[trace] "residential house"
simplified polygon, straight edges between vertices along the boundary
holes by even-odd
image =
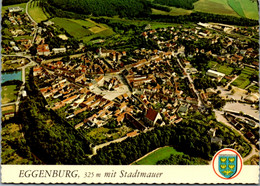
[[[145,117],[145,121],[149,123],[149,124],[153,126],[158,122],[158,124],[162,126],[163,125],[165,124],[163,121],[162,117],[159,112],[156,111],[151,108],[149,108],[146,113]]]
[[[37,55],[41,55],[39,56],[43,55],[46,56],[50,55],[49,45],[47,44],[40,44],[42,45],[38,45],[37,50]]]

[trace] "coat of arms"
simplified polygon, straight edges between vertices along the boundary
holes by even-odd
[[[229,154],[230,155],[219,155],[219,172],[226,178],[231,178],[235,173],[236,175],[237,169],[237,155],[233,155]]]

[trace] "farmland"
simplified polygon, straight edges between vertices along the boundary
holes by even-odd
[[[39,22],[47,20],[49,15],[47,15],[47,14],[43,12],[42,8],[38,6],[39,2],[40,1],[33,1],[29,3],[28,8],[28,12],[33,19],[38,23],[41,23]]]
[[[215,70],[219,72],[226,74],[224,75],[229,75],[233,72],[234,68],[228,66],[224,64],[225,65],[221,65],[214,61],[210,61],[209,63],[209,67],[213,70]]]
[[[166,12],[161,10],[159,10],[152,8],[152,12],[153,14],[172,15],[187,15],[193,12],[203,12],[207,13],[220,14],[234,16],[239,16],[258,20],[258,6],[256,1],[246,0],[200,0],[194,3],[193,2],[194,8],[193,10],[187,10],[180,8],[172,7],[168,7],[172,10],[170,12]]]
[[[231,8],[238,14],[242,17],[246,17],[243,10],[242,5],[241,5],[239,0],[228,0],[228,3]]]
[[[157,161],[165,159],[170,157],[171,154],[175,155],[176,154],[184,154],[181,152],[176,151],[173,147],[163,147],[153,152],[147,156],[135,163],[135,165],[156,165]]]
[[[250,0],[238,0],[242,8],[245,15],[245,17],[252,19],[254,19],[258,20],[259,16],[258,18],[258,6],[256,1],[253,1],[253,2]]]
[[[252,76],[250,75],[257,73],[257,71],[251,68],[247,67],[245,67],[242,71],[238,78],[231,84],[233,85],[243,89],[250,84],[250,80],[248,79]]]
[[[16,87],[18,86],[14,85],[9,85],[7,86],[3,86],[2,89],[2,94],[1,92],[2,98],[1,103],[4,104],[16,101],[17,97],[18,90],[17,92]]]
[[[199,0],[199,1],[194,3],[194,10],[196,11],[209,13],[220,14],[235,16],[238,16],[238,14],[228,5],[227,0]]]
[[[181,8],[171,7],[170,6],[171,11],[170,12],[166,12],[161,10],[159,10],[152,8],[152,14],[156,14],[167,15],[173,15],[171,16],[180,15],[188,15],[193,12],[191,11],[193,10],[186,10]]]
[[[55,24],[63,28],[72,36],[78,39],[84,37],[88,35],[91,35],[91,31],[86,28],[83,27],[82,24],[80,24],[75,21],[73,21],[70,19],[56,17],[56,18],[51,19]]]
[[[51,19],[55,24],[63,28],[72,36],[78,39],[80,39],[84,41],[84,42],[88,42],[93,39],[97,37],[104,37],[109,36],[114,34],[114,32],[108,27],[104,25],[95,23],[95,22],[89,19],[85,20],[73,19],[61,18],[58,17]]]

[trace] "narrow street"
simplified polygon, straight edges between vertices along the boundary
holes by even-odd
[[[191,78],[189,73],[185,73],[188,74],[184,77],[187,77],[189,81],[189,82],[191,85],[191,87],[198,98],[198,105],[199,107],[203,107],[204,106],[198,91],[195,89],[192,78]],[[180,67],[180,69],[181,67],[183,71],[186,72],[186,70],[182,65],[180,62],[180,61],[177,57],[177,61]]]

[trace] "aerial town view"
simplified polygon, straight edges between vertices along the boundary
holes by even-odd
[[[215,153],[224,148],[233,148],[242,155],[244,165],[259,165],[259,45],[258,0],[97,0],[3,0],[2,12],[1,69],[1,111],[2,131],[1,152],[2,164],[35,165],[57,164],[100,165],[209,165]]]

